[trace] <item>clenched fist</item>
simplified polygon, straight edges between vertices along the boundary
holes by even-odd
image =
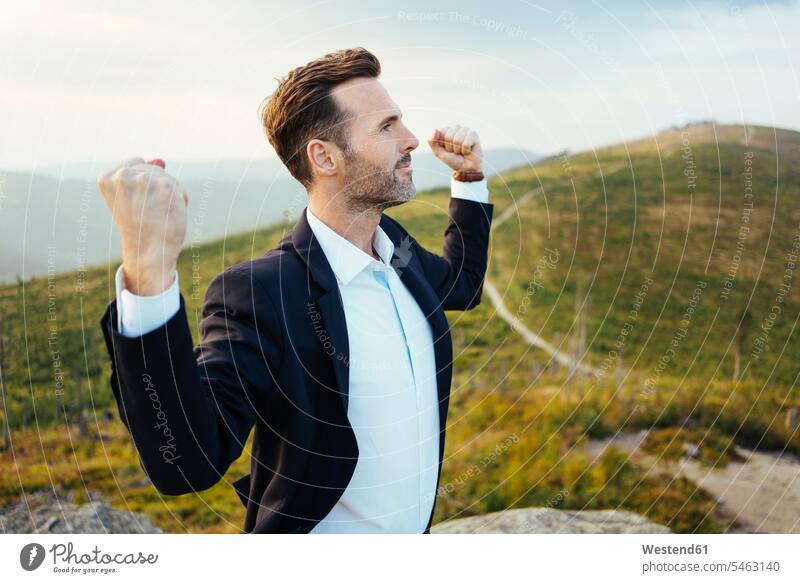
[[[483,153],[478,134],[469,128],[456,125],[435,130],[433,136],[427,141],[432,151],[438,158],[454,171],[473,172],[482,172]]]
[[[163,162],[156,160],[147,163],[141,158],[132,158],[98,176],[98,186],[120,230],[122,243],[122,256],[126,287],[136,295],[156,295],[168,289],[174,280],[174,273],[186,233],[188,196],[175,179],[164,171]]]

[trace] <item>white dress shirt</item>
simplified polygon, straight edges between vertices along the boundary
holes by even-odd
[[[439,427],[435,361],[431,328],[419,306],[391,266],[394,244],[379,226],[373,237],[373,245],[382,261],[375,259],[339,235],[307,209],[308,222],[335,273],[343,301],[349,341],[349,395],[347,416],[357,438],[359,455],[354,473],[342,496],[332,510],[311,532],[316,533],[354,532],[365,533],[420,533],[425,529],[433,505],[438,465]]]
[[[349,341],[349,392],[347,416],[356,436],[360,453],[354,474],[336,505],[311,533],[421,533],[425,529],[434,503],[438,469],[439,425],[436,367],[431,329],[422,311],[391,265],[394,244],[379,226],[373,236],[373,247],[382,260],[376,260],[331,229],[307,208],[305,216],[336,277],[343,302]],[[117,272],[118,328],[124,336],[135,337],[160,327],[180,309],[178,275],[169,290],[155,296],[137,296],[125,289],[121,265]],[[488,203],[486,181],[464,183],[451,180],[451,196]]]

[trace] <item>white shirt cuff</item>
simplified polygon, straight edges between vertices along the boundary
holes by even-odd
[[[160,294],[152,296],[137,296],[125,288],[123,268],[121,265],[116,272],[117,323],[119,333],[127,337],[137,337],[148,333],[162,326],[174,316],[180,308],[180,296],[177,270],[172,286]]]
[[[480,181],[470,182],[463,182],[455,180],[451,175],[451,196],[458,198],[470,200],[483,203],[488,203],[489,199],[489,195],[486,178]]]

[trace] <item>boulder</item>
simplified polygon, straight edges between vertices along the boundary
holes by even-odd
[[[451,520],[437,524],[430,529],[433,534],[481,533],[532,534],[577,533],[615,534],[620,533],[649,534],[666,534],[671,532],[667,527],[652,522],[642,516],[632,512],[619,510],[604,510],[582,511],[560,510],[549,508],[528,508],[524,509],[512,509],[483,515]]]
[[[75,533],[98,533],[121,534],[144,533],[162,533],[161,529],[153,525],[147,515],[123,511],[113,508],[105,501],[95,501],[85,504],[78,505],[48,492],[40,492],[28,495],[15,504],[0,510],[0,533],[56,533],[60,534]]]

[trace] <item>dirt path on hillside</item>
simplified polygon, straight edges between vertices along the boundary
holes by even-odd
[[[720,510],[724,515],[734,517],[740,524],[738,531],[758,533],[800,533],[800,462],[794,459],[737,447],[736,451],[744,458],[744,462],[731,462],[724,469],[714,470],[694,460],[686,460],[680,464],[677,471],[716,497],[720,504]]]
[[[504,303],[503,295],[497,289],[487,275],[484,280],[484,289],[495,308],[498,315],[505,321],[528,343],[547,352],[552,359],[563,365],[572,368],[574,365],[576,369],[588,374],[598,376],[599,371],[592,366],[582,363],[574,364],[574,359],[525,326],[518,317],[514,316]],[[517,214],[518,209],[536,196],[542,193],[543,189],[539,187],[524,194],[504,211],[492,222],[491,229],[495,229]]]
[[[685,459],[676,463],[657,459],[640,451],[640,446],[647,432],[620,434],[612,439],[590,441],[585,451],[594,459],[611,443],[630,453],[632,458],[646,466],[652,473],[666,473],[687,478],[716,498],[718,503],[718,517],[722,519],[735,519],[738,523],[726,532],[732,533],[800,533],[800,461],[789,454],[779,455],[774,453],[754,451],[736,446],[736,452],[743,461],[729,462],[725,468],[713,469],[693,459]]]

